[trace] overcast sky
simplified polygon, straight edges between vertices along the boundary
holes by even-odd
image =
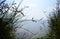
[[[46,18],[45,14],[48,14],[48,12],[51,12],[54,7],[55,9],[56,4],[56,0],[23,0],[23,1],[20,7],[21,8],[26,7],[24,6],[29,6],[29,8],[27,8],[23,11],[26,16],[23,18],[30,19],[33,17],[35,19],[39,19],[43,17],[46,19]],[[14,1],[18,4],[21,0],[16,0]],[[7,0],[7,2],[12,2],[14,0]],[[47,13],[44,14],[45,11]]]

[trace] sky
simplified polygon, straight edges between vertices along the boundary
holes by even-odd
[[[31,19],[33,17],[35,19],[39,19],[43,17],[46,18],[45,14],[44,13],[45,10],[46,14],[49,14],[47,13],[53,10],[53,9],[56,5],[56,1],[54,0],[44,0],[46,1],[42,0],[24,0],[22,5],[28,6],[30,7],[24,10],[25,13],[23,13],[27,16],[24,18]]]
[[[23,13],[25,14],[25,17],[23,17],[24,19],[31,19],[34,18],[34,19],[41,19],[42,17],[44,17],[44,19],[46,19],[46,15],[48,15],[50,11],[51,12],[53,10],[53,8],[55,8],[56,7],[56,0],[23,0],[23,2],[21,4],[19,8],[23,8],[27,6],[29,7],[23,10]],[[21,0],[15,0],[15,1],[18,4]],[[7,2],[11,3],[12,2],[12,0],[7,0]],[[45,14],[47,14],[45,15]]]

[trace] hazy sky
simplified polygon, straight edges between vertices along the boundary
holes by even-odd
[[[52,11],[52,10],[56,5],[56,0],[23,0],[22,5],[21,3],[20,9],[22,6],[22,8],[26,6],[29,6],[29,8],[27,8],[23,11],[26,16],[23,18],[30,19],[33,17],[35,18],[33,19],[39,19],[43,17],[46,18],[44,14],[42,14],[46,11],[45,15],[46,14],[48,14],[48,12]],[[16,0],[14,1],[18,4],[21,0]],[[7,2],[10,2],[12,0],[7,0]]]

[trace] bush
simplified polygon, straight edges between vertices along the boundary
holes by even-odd
[[[15,6],[14,1],[10,7],[9,5],[4,2],[7,0],[2,0],[4,1],[0,1],[0,39],[15,39],[15,31],[18,26],[13,25],[17,23],[16,22],[20,19],[14,19],[16,18],[18,13],[21,13],[18,15],[22,15],[20,14],[25,15],[20,11],[22,10],[18,10],[19,4],[18,7],[14,6],[14,4]]]

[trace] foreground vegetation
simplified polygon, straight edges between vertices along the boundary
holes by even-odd
[[[12,6],[8,5],[8,2],[6,5],[5,1],[6,3],[6,0],[1,0],[0,3],[0,39],[15,39],[15,34],[16,28],[17,28],[19,27],[14,25],[16,25],[16,22],[20,19],[14,19],[16,18],[22,14],[23,15],[24,15],[21,11],[20,9],[18,12],[18,9],[20,4],[19,2],[18,6],[15,6],[16,3],[14,3],[14,0],[11,5]],[[17,15],[18,13],[19,15]],[[21,14],[19,14],[19,13],[20,13]]]

